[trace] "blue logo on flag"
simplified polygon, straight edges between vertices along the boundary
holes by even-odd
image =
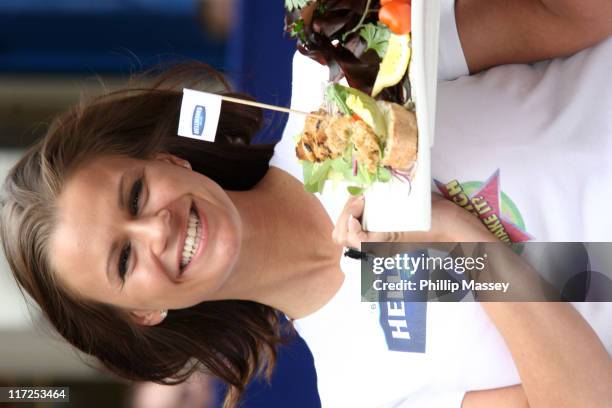
[[[206,108],[200,105],[196,105],[193,113],[192,124],[192,134],[195,135],[201,136],[204,129],[204,125],[206,120]]]

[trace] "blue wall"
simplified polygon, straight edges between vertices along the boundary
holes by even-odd
[[[52,2],[3,0],[0,10],[0,72],[32,72],[63,73],[70,72],[92,74],[115,73],[131,73],[167,60],[181,57],[201,59],[218,68],[224,67],[226,45],[207,36],[201,28],[196,17],[195,3],[191,0],[173,3],[175,8],[154,7],[158,2],[134,1],[107,1],[101,2],[56,0]]]
[[[0,4],[0,72],[23,73],[82,73],[90,75],[110,73],[130,73],[142,70],[162,62],[190,59],[202,60],[230,76],[237,89],[250,93],[262,102],[288,106],[290,99],[291,60],[295,46],[283,33],[283,9],[280,1],[275,6],[261,7],[262,2],[239,0],[233,32],[226,43],[212,38],[206,34],[197,18],[196,0],[165,1],[159,0],[106,0],[102,2],[79,0],[3,0]],[[267,127],[256,140],[263,142],[272,142],[278,139],[286,121],[286,114],[266,112]]]
[[[292,59],[295,49],[295,42],[289,39],[284,33],[284,11],[281,1],[275,2],[251,1],[243,0],[239,2],[235,32],[228,44],[227,71],[231,73],[235,83],[238,88],[254,95],[259,101],[288,107],[290,102],[291,66]],[[266,117],[270,127],[263,132],[259,140],[263,142],[277,141],[287,120],[287,115],[282,113],[271,114],[268,110]],[[264,2],[268,7],[261,7]]]

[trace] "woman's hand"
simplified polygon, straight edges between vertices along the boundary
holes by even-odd
[[[364,196],[356,196],[349,199],[336,223],[332,237],[337,244],[349,247],[359,248],[362,242],[497,242],[496,238],[486,228],[477,217],[437,194],[432,194],[432,228],[426,232],[369,232],[362,229],[361,219],[363,214],[365,202]]]

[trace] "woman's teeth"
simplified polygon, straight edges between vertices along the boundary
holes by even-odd
[[[190,213],[188,223],[187,234],[184,245],[181,262],[181,267],[185,267],[191,260],[197,249],[198,244],[200,240],[201,232],[200,221],[198,217],[197,213],[192,210]]]

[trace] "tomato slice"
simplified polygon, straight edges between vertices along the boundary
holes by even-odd
[[[379,20],[383,23],[388,26],[391,31],[396,34],[401,35],[409,33],[411,29],[411,7],[409,3],[401,0],[392,0],[384,4],[379,11]]]

